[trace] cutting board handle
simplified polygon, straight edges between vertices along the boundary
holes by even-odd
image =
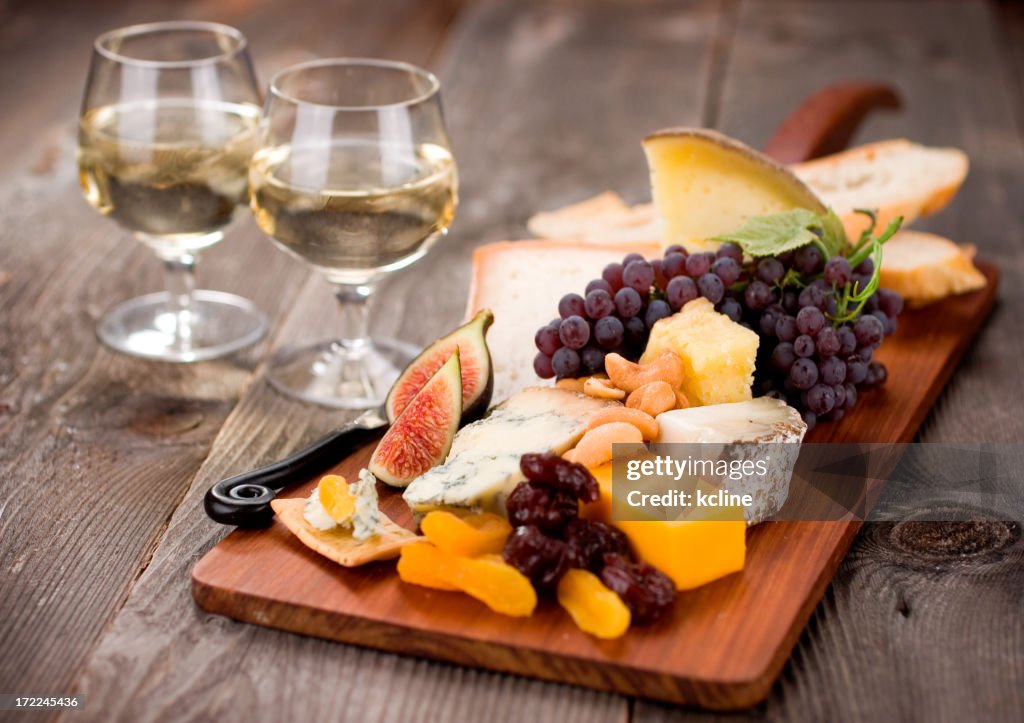
[[[901,100],[896,90],[888,85],[875,82],[843,82],[827,86],[811,94],[784,119],[763,150],[765,154],[782,163],[796,163],[843,150],[847,147],[853,135],[866,116],[876,109],[899,109]]]

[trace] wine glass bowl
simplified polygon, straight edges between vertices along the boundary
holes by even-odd
[[[133,26],[104,33],[95,42],[80,118],[78,161],[80,181],[87,201],[152,249],[165,262],[168,290],[123,302],[103,319],[97,332],[106,344],[127,354],[172,361],[191,361],[219,357],[257,341],[266,330],[266,318],[247,300],[224,292],[194,291],[193,271],[197,253],[221,240],[238,207],[247,201],[248,166],[257,143],[260,97],[243,34],[233,28],[215,23],[176,21]]]
[[[376,283],[385,275],[414,263],[446,234],[457,206],[457,174],[443,120],[438,79],[429,72],[405,63],[368,59],[333,59],[304,63],[284,70],[272,80],[261,125],[261,139],[250,169],[250,201],[258,226],[282,249],[308,263],[335,286],[346,324],[341,338],[307,347],[285,350],[274,356],[267,373],[274,386],[293,396],[334,407],[361,409],[379,405],[394,379],[415,354],[415,348],[394,340],[369,338],[367,326],[367,306]]]

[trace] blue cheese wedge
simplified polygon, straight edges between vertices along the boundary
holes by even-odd
[[[550,453],[561,454],[573,446],[583,434],[592,416],[602,409],[619,403],[592,398],[569,390],[544,387],[530,387],[516,393],[481,420],[465,427],[457,433],[447,460],[414,480],[405,490],[403,498],[415,512],[422,513],[441,507],[474,508],[504,514],[506,496],[524,479],[519,468],[520,457],[527,453]]]
[[[761,397],[746,401],[687,408],[661,413],[657,418],[660,430],[659,443],[701,444],[701,458],[764,461],[766,474],[754,474],[724,481],[728,493],[752,496],[752,505],[744,509],[748,525],[754,525],[769,518],[780,510],[788,497],[790,483],[802,440],[807,428],[798,411],[782,401],[767,397]]]
[[[382,513],[379,508],[376,479],[365,467],[359,472],[358,481],[350,486],[350,491],[355,500],[354,510],[349,518],[338,520],[332,518],[321,502],[319,494],[319,485],[313,489],[309,497],[304,501],[303,518],[313,528],[320,531],[328,531],[336,528],[351,529],[355,540],[363,541],[383,531]]]

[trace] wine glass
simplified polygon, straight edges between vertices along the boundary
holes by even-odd
[[[279,351],[268,364],[268,379],[280,390],[295,397],[333,407],[363,410],[380,404],[394,381],[418,350],[396,340],[368,337],[368,304],[376,284],[385,274],[414,264],[446,233],[457,206],[457,176],[441,109],[439,80],[431,73],[406,63],[368,59],[330,59],[299,64],[276,74],[271,83],[262,118],[260,144],[250,170],[250,200],[258,225],[278,246],[310,264],[335,286],[344,322],[341,339]]]
[[[179,362],[189,362],[223,356],[256,342],[267,328],[265,316],[247,299],[223,292],[195,289],[194,269],[199,251],[219,242],[238,205],[246,201],[248,166],[257,143],[260,96],[244,36],[236,29],[216,23],[175,21],[137,25],[108,32],[96,38],[81,112],[78,156],[79,174],[85,197],[94,208],[129,230],[164,261],[167,290],[135,298],[118,305],[103,318],[98,328],[99,339],[118,351],[142,357]]]

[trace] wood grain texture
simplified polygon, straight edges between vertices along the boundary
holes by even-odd
[[[525,235],[525,219],[543,204],[555,205],[613,186],[636,199],[647,191],[646,169],[638,141],[650,126],[697,122],[705,90],[700,72],[719,16],[716,3],[552,3],[539,1],[522,3],[490,2],[470,10],[456,28],[447,61],[441,64],[445,108],[460,167],[462,204],[451,234],[429,257],[384,285],[372,317],[377,331],[427,343],[461,319],[468,283],[469,248],[481,242]],[[143,574],[77,683],[89,700],[85,716],[116,720],[158,719],[176,716],[233,720],[328,719],[354,710],[371,719],[458,717],[462,718],[615,721],[627,717],[627,701],[612,695],[380,654],[229,622],[197,611],[189,596],[189,573],[195,561],[225,533],[202,515],[201,498],[207,487],[224,476],[281,456],[337,422],[337,416],[286,401],[259,381],[251,387],[230,416]],[[328,287],[315,280],[305,287],[273,342],[274,346],[325,336],[334,312]]]
[[[903,136],[928,144],[961,146],[970,154],[972,172],[949,208],[916,226],[976,245],[1003,268],[998,306],[922,426],[918,441],[989,441],[1016,444],[1024,435],[1024,424],[1016,410],[1022,400],[1018,380],[1024,330],[1021,249],[1024,244],[1024,149],[1011,107],[1016,99],[1000,20],[990,4],[947,2],[839,2],[743,2],[732,43],[719,114],[721,129],[757,145],[770,137],[787,104],[796,102],[822,83],[844,79],[882,79],[896,87],[904,101],[901,111],[870,116],[854,143]],[[1015,721],[1024,707],[1024,610],[1007,606],[1019,596],[1024,573],[1019,543],[977,556],[930,561],[926,549],[905,551],[895,543],[890,528],[868,524],[853,545],[766,703],[743,716],[753,720],[974,720]],[[702,719],[706,716],[639,701],[634,711],[637,722]]]
[[[94,330],[99,316],[115,302],[160,287],[159,262],[126,234],[87,206],[78,187],[74,158],[78,103],[84,78],[66,72],[66,67],[85,68],[94,31],[162,15],[241,20],[254,45],[274,43],[278,52],[265,57],[264,72],[296,57],[291,49],[300,45],[304,52],[336,52],[339,42],[354,52],[392,54],[425,61],[435,51],[450,19],[437,7],[399,0],[356,13],[356,3],[331,7],[346,23],[299,23],[283,3],[266,12],[248,2],[229,8],[150,4],[114,7],[96,18],[71,6],[28,11],[4,29],[8,34],[3,66],[13,83],[3,89],[6,107],[28,107],[26,114],[7,114],[3,144],[20,137],[22,148],[11,156],[37,160],[0,186],[5,221],[0,232],[0,334],[4,340],[0,356],[0,475],[5,481],[0,498],[0,567],[5,573],[0,592],[0,633],[5,653],[0,660],[0,690],[67,692],[115,611],[120,608],[225,421],[267,349],[266,342],[227,360],[191,365],[156,364],[111,353],[97,343]],[[291,307],[310,274],[305,267],[273,249],[244,212],[224,243],[207,254],[199,269],[200,283],[252,297],[277,323]],[[257,445],[303,442],[304,425],[291,423]],[[40,133],[29,133],[21,124],[44,112],[50,120]],[[42,64],[41,50],[55,46],[68,63]],[[406,16],[405,37],[390,28],[395,14]],[[75,33],[76,18],[85,26]]]

